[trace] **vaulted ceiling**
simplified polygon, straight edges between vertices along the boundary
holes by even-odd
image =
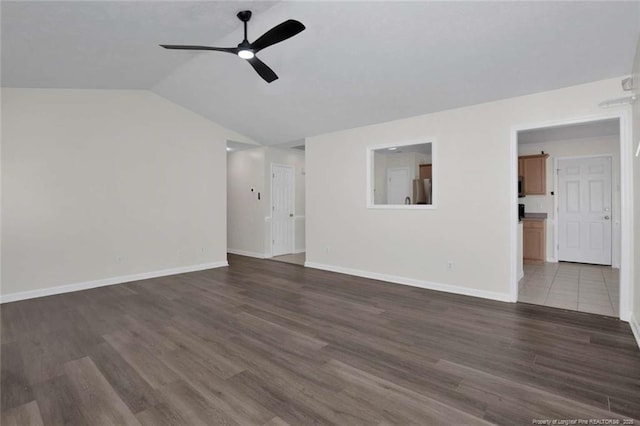
[[[173,1],[147,2],[94,1],[60,2],[3,1],[1,5],[2,43],[2,86],[15,87],[96,88],[111,89],[148,89],[263,144],[282,144],[322,133],[630,74],[640,27],[640,2],[631,2],[309,2],[219,1],[205,2]],[[250,41],[285,19],[299,19],[308,29],[293,38],[260,52],[259,56],[281,77],[268,85],[241,58],[217,52],[166,51],[158,43],[236,46],[242,39],[242,27],[234,14],[245,8],[255,12],[249,26]]]

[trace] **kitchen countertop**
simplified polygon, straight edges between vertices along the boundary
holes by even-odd
[[[524,218],[523,216],[522,220],[539,221],[543,221],[547,219],[547,213],[525,213]]]

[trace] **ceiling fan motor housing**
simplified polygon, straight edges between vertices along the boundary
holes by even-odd
[[[246,10],[248,11],[242,11],[238,12],[237,17],[243,22],[247,22],[251,19],[252,13],[253,12]]]

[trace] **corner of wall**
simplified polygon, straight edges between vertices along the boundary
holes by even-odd
[[[158,99],[190,115],[196,116],[201,119],[207,122],[207,124],[214,127],[219,134],[223,136],[225,140],[231,140],[237,142],[255,145],[257,147],[261,146],[258,142],[232,129],[225,127],[209,118],[170,99],[152,90],[146,90],[145,92]]]
[[[630,322],[633,331],[640,347],[640,236],[640,100],[636,100],[632,107],[632,145],[630,154],[632,160],[633,186],[630,190],[633,206],[631,207],[633,212],[630,225],[632,230],[632,246],[630,279],[632,283],[630,290],[631,307]],[[633,81],[633,92],[636,96],[640,96],[640,37],[637,42],[632,75]]]
[[[636,341],[639,348],[640,348],[640,322],[639,322],[637,317],[636,317],[633,312],[630,317],[629,322],[631,329]]]

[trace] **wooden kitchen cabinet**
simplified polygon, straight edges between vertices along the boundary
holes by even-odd
[[[420,164],[419,167],[419,176],[421,180],[428,179],[432,179],[432,164]]]
[[[523,176],[524,184],[524,195],[546,195],[546,161],[549,155],[547,154],[539,154],[537,155],[522,156],[518,158],[518,162],[519,176]]]
[[[414,190],[413,199],[417,201],[418,204],[426,203],[427,204],[433,204],[432,198],[433,178],[432,174],[433,172],[432,164],[419,164],[419,177],[420,181],[416,188],[416,182],[414,182]],[[426,189],[423,183],[425,179],[429,179],[429,189]]]
[[[546,256],[546,237],[545,220],[529,220],[523,217],[523,259],[525,263],[544,263]]]

